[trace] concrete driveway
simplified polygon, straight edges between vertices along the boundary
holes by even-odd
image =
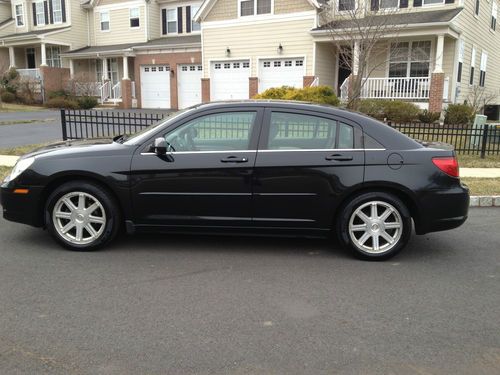
[[[500,374],[500,262],[500,209],[473,209],[467,223],[457,230],[415,237],[405,251],[389,262],[373,263],[355,260],[327,241],[284,239],[197,237],[165,235],[124,237],[105,251],[90,253],[69,252],[60,248],[41,230],[0,220],[0,373],[7,374],[395,374]]]

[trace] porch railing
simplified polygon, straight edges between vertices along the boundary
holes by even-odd
[[[41,80],[41,78],[40,69],[36,68],[34,69],[16,69],[17,73],[19,74],[21,78],[25,78],[35,80]]]
[[[100,93],[100,102],[103,103],[110,97],[111,93],[111,86],[109,81],[107,81],[102,83],[99,89]]]
[[[416,100],[429,99],[430,83],[430,77],[385,77],[383,78],[364,78],[362,84],[360,95],[360,98],[365,99],[393,99]],[[349,89],[349,79],[346,79],[341,86],[341,99],[347,101]]]
[[[120,99],[121,97],[121,82],[117,82],[112,88],[111,93],[111,98],[114,99]]]

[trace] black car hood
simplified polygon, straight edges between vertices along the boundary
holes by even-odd
[[[63,141],[52,143],[48,145],[34,149],[22,157],[28,157],[37,156],[55,151],[64,150],[68,150],[68,151],[72,148],[91,147],[91,146],[112,144],[113,140],[110,138],[101,138],[99,139],[79,140]]]

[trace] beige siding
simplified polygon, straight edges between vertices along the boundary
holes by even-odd
[[[148,24],[149,30],[149,38],[152,39],[161,38],[161,13],[160,6],[155,2],[151,2],[147,5],[149,8],[149,20]]]
[[[110,26],[110,31],[101,31],[100,22],[101,11],[98,7],[94,13],[95,43],[97,45],[109,45],[139,42],[146,42],[145,23],[145,5],[140,5],[140,28],[130,28],[130,13],[129,8],[113,9],[109,10]]]
[[[217,21],[233,19],[237,18],[238,14],[238,0],[218,0],[212,7],[210,11],[206,17],[205,17],[204,21]]]
[[[481,54],[485,50],[488,54],[485,90],[489,93],[496,93],[497,97],[490,103],[500,105],[500,96],[498,96],[500,84],[500,69],[497,63],[500,58],[500,24],[497,24],[497,28],[496,32],[491,31],[490,26],[492,2],[481,1],[480,13],[479,18],[474,16],[474,2],[466,0],[464,9],[456,21],[456,24],[462,32],[462,37],[465,43],[465,49],[461,83],[457,85],[459,89],[459,94],[457,98],[457,102],[462,102],[468,99],[471,100],[471,96],[473,91],[469,85],[472,49],[474,45],[476,52],[474,83],[476,86],[479,82],[479,77]],[[456,81],[456,76],[452,78]]]
[[[306,0],[275,0],[274,3],[275,4],[274,9],[274,14],[280,14],[300,12],[314,10],[314,7]]]
[[[16,32],[14,22],[10,22],[10,23],[0,28],[0,39],[1,37],[1,36],[8,35],[12,34]]]
[[[310,19],[267,23],[216,28],[203,28],[204,52],[204,71],[205,77],[209,76],[210,67],[209,60],[226,59],[225,52],[226,45],[231,49],[231,59],[251,58],[251,76],[256,76],[257,72],[258,58],[283,57],[306,57],[306,75],[312,75],[313,53],[313,41],[308,31],[313,27],[314,17]],[[281,42],[283,49],[283,54],[277,55],[277,48]]]
[[[6,71],[9,67],[9,52],[8,48],[0,48],[0,73]]]
[[[333,87],[337,87],[337,59],[334,48],[333,44],[329,43],[316,43],[315,73],[315,74],[319,79],[319,85],[327,85]]]
[[[0,22],[2,22],[12,17],[11,5],[9,4],[3,3],[1,4],[0,5]]]

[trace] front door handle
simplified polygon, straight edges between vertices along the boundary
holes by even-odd
[[[335,154],[325,157],[326,160],[331,161],[349,161],[353,160],[353,157],[348,155],[336,154]]]
[[[248,158],[245,157],[229,156],[220,160],[222,161],[220,162],[227,163],[244,163],[248,162]]]

